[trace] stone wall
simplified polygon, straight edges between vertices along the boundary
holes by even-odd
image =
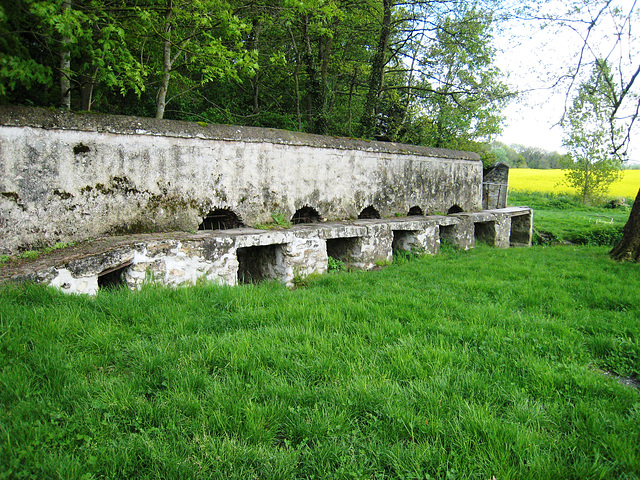
[[[289,219],[302,207],[312,207],[324,221],[355,219],[366,207],[373,207],[383,218],[407,214],[412,207],[426,214],[445,214],[451,211],[473,212],[482,209],[482,165],[476,154],[388,143],[319,136],[268,129],[213,125],[207,126],[186,122],[88,114],[80,115],[51,110],[0,106],[0,254],[12,254],[27,249],[115,234],[170,231],[196,231],[209,211],[226,208],[236,214],[245,225],[254,225],[271,221],[273,213]]]
[[[493,209],[506,208],[508,196],[508,180],[510,167],[506,163],[500,162],[493,166],[484,170],[483,183],[483,209]]]
[[[95,294],[102,288],[119,285],[135,289],[148,281],[170,286],[189,285],[201,281],[227,285],[258,282],[267,279],[279,281],[289,286],[313,273],[325,273],[329,266],[329,256],[347,268],[369,270],[392,261],[394,250],[434,254],[438,252],[442,243],[447,242],[460,249],[469,249],[481,242],[500,248],[531,245],[532,210],[524,207],[456,214],[445,216],[421,216],[387,219],[373,219],[294,226],[288,229],[266,231],[247,228],[179,234],[134,235],[89,243],[89,252],[82,246],[62,250],[52,257],[44,257],[36,262],[24,265],[16,271],[0,271],[0,280],[22,281],[27,280],[48,284],[69,293]]]

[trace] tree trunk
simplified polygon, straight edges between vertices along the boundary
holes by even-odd
[[[81,100],[80,111],[91,111],[92,102],[93,98],[93,92],[95,81],[95,72],[94,75],[90,75],[84,74],[80,75],[80,84],[81,82],[80,90]]]
[[[251,80],[253,91],[253,113],[257,115],[260,109],[260,94],[261,72],[259,68],[255,75]],[[262,25],[258,19],[255,19],[252,27],[251,34],[253,38],[250,42],[252,50],[258,52],[260,46],[259,42]]]
[[[374,135],[377,105],[382,87],[384,74],[384,68],[386,64],[386,52],[391,31],[391,22],[392,0],[383,0],[383,16],[381,29],[377,47],[371,63],[371,71],[369,79],[369,86],[367,94],[363,113],[361,118],[361,122],[363,129],[363,136],[370,137]]]
[[[171,73],[172,64],[171,53],[171,49],[172,45],[171,40],[171,33],[172,27],[171,25],[172,1],[169,1],[167,7],[167,12],[166,12],[163,41],[163,73],[161,83],[158,92],[156,102],[156,118],[161,119],[163,118],[166,106],[166,99]]]
[[[71,41],[68,36],[63,36],[60,54],[60,106],[70,111],[71,105],[71,61],[69,45]],[[64,13],[71,8],[71,0],[64,0],[62,4],[62,9]]]
[[[300,105],[300,92],[299,81],[300,59],[300,54],[299,54],[296,41],[290,26],[288,26],[288,31],[291,37],[292,42],[292,46],[294,50],[295,58],[295,66],[293,75],[295,88],[296,117],[297,120],[298,130],[302,132],[302,117]]]
[[[304,31],[305,50],[302,59],[307,75],[306,83],[307,103],[307,114],[309,126],[309,132],[317,134],[325,134],[327,125],[324,116],[324,101],[321,80],[313,53],[309,28],[309,18],[305,16]],[[320,44],[319,48],[322,48]]]
[[[640,189],[635,200],[628,220],[623,230],[623,237],[621,241],[616,247],[611,250],[610,255],[614,260],[621,261],[631,261],[638,262],[640,259]]]

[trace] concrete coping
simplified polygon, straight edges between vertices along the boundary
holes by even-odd
[[[4,105],[0,105],[0,126],[40,128],[50,130],[70,130],[105,133],[190,138],[208,140],[234,141],[252,143],[265,143],[312,147],[412,155],[479,162],[481,158],[475,153],[389,142],[373,141],[351,138],[318,135],[268,128],[236,126],[151,118],[89,113],[73,113],[63,110]]]

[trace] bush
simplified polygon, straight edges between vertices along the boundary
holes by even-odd
[[[571,242],[583,245],[602,246],[615,246],[621,241],[623,233],[623,227],[612,225],[602,225],[598,226],[595,226],[576,233],[570,240]]]

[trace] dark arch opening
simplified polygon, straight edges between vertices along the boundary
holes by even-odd
[[[239,216],[229,209],[213,209],[204,218],[202,222],[199,226],[198,230],[223,230],[237,228],[245,226]]]
[[[447,214],[447,215],[459,213],[463,213],[464,211],[461,207],[457,205],[453,205],[452,207],[448,209]]]
[[[380,219],[381,217],[379,213],[374,207],[370,205],[361,211],[359,215],[358,214],[358,219]]]
[[[90,150],[90,148],[82,143],[79,143],[73,147],[73,151],[75,155],[81,154],[84,153],[88,153]]]
[[[97,281],[99,289],[113,289],[122,287],[126,287],[125,273],[126,271],[132,263],[132,261],[130,261],[112,268],[107,269],[101,272],[98,276]]]
[[[316,223],[321,222],[321,217],[317,210],[309,206],[304,206],[295,212],[291,219],[291,223],[295,225],[297,224]]]
[[[409,209],[408,216],[423,216],[424,214],[423,210],[418,206],[414,206]]]

